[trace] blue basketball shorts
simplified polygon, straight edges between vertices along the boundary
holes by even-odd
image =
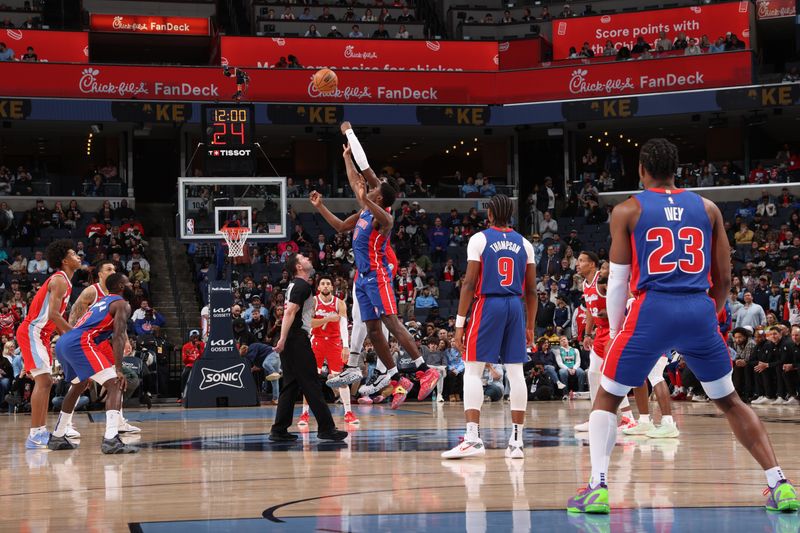
[[[521,298],[512,296],[480,296],[473,304],[473,309],[467,326],[464,361],[507,364],[518,363],[525,363],[528,359],[526,347],[524,306]]]
[[[608,349],[603,368],[603,375],[616,382],[629,387],[641,386],[660,357],[674,350],[681,354],[687,365],[701,382],[713,382],[731,372],[732,364],[727,346],[720,332],[714,300],[705,292],[680,293],[670,293],[655,291],[646,291],[639,294],[634,300],[621,330],[612,341]]]

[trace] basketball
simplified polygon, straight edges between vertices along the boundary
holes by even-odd
[[[324,68],[317,71],[312,78],[312,82],[315,89],[321,93],[330,93],[336,91],[338,84],[338,78],[336,74],[332,69]]]

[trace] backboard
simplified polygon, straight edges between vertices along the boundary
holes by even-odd
[[[178,210],[179,239],[189,241],[216,241],[222,239],[221,228],[225,226],[243,226],[252,229],[247,240],[256,241],[278,241],[287,239],[288,223],[288,216],[286,196],[286,177],[179,177]]]

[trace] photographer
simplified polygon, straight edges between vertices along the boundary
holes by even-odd
[[[130,340],[125,344],[124,355],[122,362],[122,369],[127,381],[127,387],[124,393],[123,402],[131,398],[138,391],[140,404],[147,404],[149,410],[152,406],[152,401],[151,394],[145,390],[145,383],[151,375],[150,371],[144,361],[133,350]]]
[[[134,319],[134,331],[137,336],[146,335],[155,335],[155,331],[166,325],[165,318],[154,309],[150,307],[145,307],[141,309],[143,312],[143,317],[139,319]]]

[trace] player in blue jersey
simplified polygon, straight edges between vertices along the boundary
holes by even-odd
[[[533,343],[536,313],[538,308],[535,264],[532,244],[509,226],[514,205],[506,195],[496,195],[489,201],[488,216],[491,227],[472,236],[469,241],[467,252],[467,269],[461,292],[454,338],[457,348],[462,351],[465,364],[463,383],[463,397],[466,422],[466,432],[462,443],[441,454],[444,459],[456,459],[485,455],[485,448],[479,434],[480,411],[484,396],[482,378],[486,364],[503,364],[509,381],[512,430],[505,456],[514,459],[524,459],[522,433],[527,402],[527,389],[522,366],[528,360],[526,346]],[[464,328],[470,304],[473,308],[465,337]]]
[[[800,507],[794,488],[781,471],[765,428],[753,411],[741,401],[733,386],[731,360],[716,317],[724,307],[731,284],[730,250],[721,213],[716,205],[694,193],[675,188],[674,177],[679,161],[677,148],[666,139],[653,139],[642,145],[638,171],[646,190],[615,207],[610,222],[612,242],[610,253],[611,264],[607,293],[607,309],[612,338],[603,369],[603,375],[590,417],[589,432],[592,472],[588,486],[568,502],[568,512],[609,513],[607,478],[609,461],[616,442],[617,408],[631,388],[641,385],[661,354],[677,350],[702,384],[707,395],[725,415],[736,437],[764,469],[768,485],[766,509],[790,512]],[[625,312],[629,281],[634,301],[626,317]]]
[[[122,422],[122,394],[125,390],[127,382],[122,372],[122,361],[127,340],[127,321],[132,313],[128,301],[132,295],[132,286],[127,276],[116,272],[106,279],[108,294],[91,307],[78,321],[70,331],[63,334],[56,343],[56,355],[64,370],[64,378],[73,384],[71,388],[84,390],[86,380],[91,379],[106,389],[106,428],[100,451],[105,454],[136,453],[138,448],[124,444],[119,437],[119,427]],[[76,448],[65,436],[70,421],[61,415],[47,446],[53,450],[71,449]],[[72,414],[75,404],[67,405],[66,397],[62,411]]]
[[[355,283],[355,296],[361,319],[367,326],[367,332],[381,363],[371,382],[361,387],[358,391],[363,395],[372,395],[390,385],[394,385],[392,408],[396,409],[403,402],[412,385],[406,377],[396,380],[397,371],[382,326],[385,326],[403,348],[415,361],[419,385],[418,400],[424,400],[434,389],[439,378],[438,372],[426,365],[413,339],[397,317],[397,306],[392,283],[392,273],[386,251],[394,220],[390,210],[398,192],[392,180],[381,181],[370,168],[364,152],[349,123],[344,121],[340,129],[349,141],[342,149],[349,183],[361,208],[360,212],[343,221],[324,208],[319,195],[312,195],[311,202],[337,231],[353,230],[353,250],[357,272]],[[328,385],[332,387],[346,386],[362,378],[360,372],[355,366],[357,357],[351,353],[351,358],[337,380],[329,380]],[[353,157],[364,174],[359,173],[354,164]]]

